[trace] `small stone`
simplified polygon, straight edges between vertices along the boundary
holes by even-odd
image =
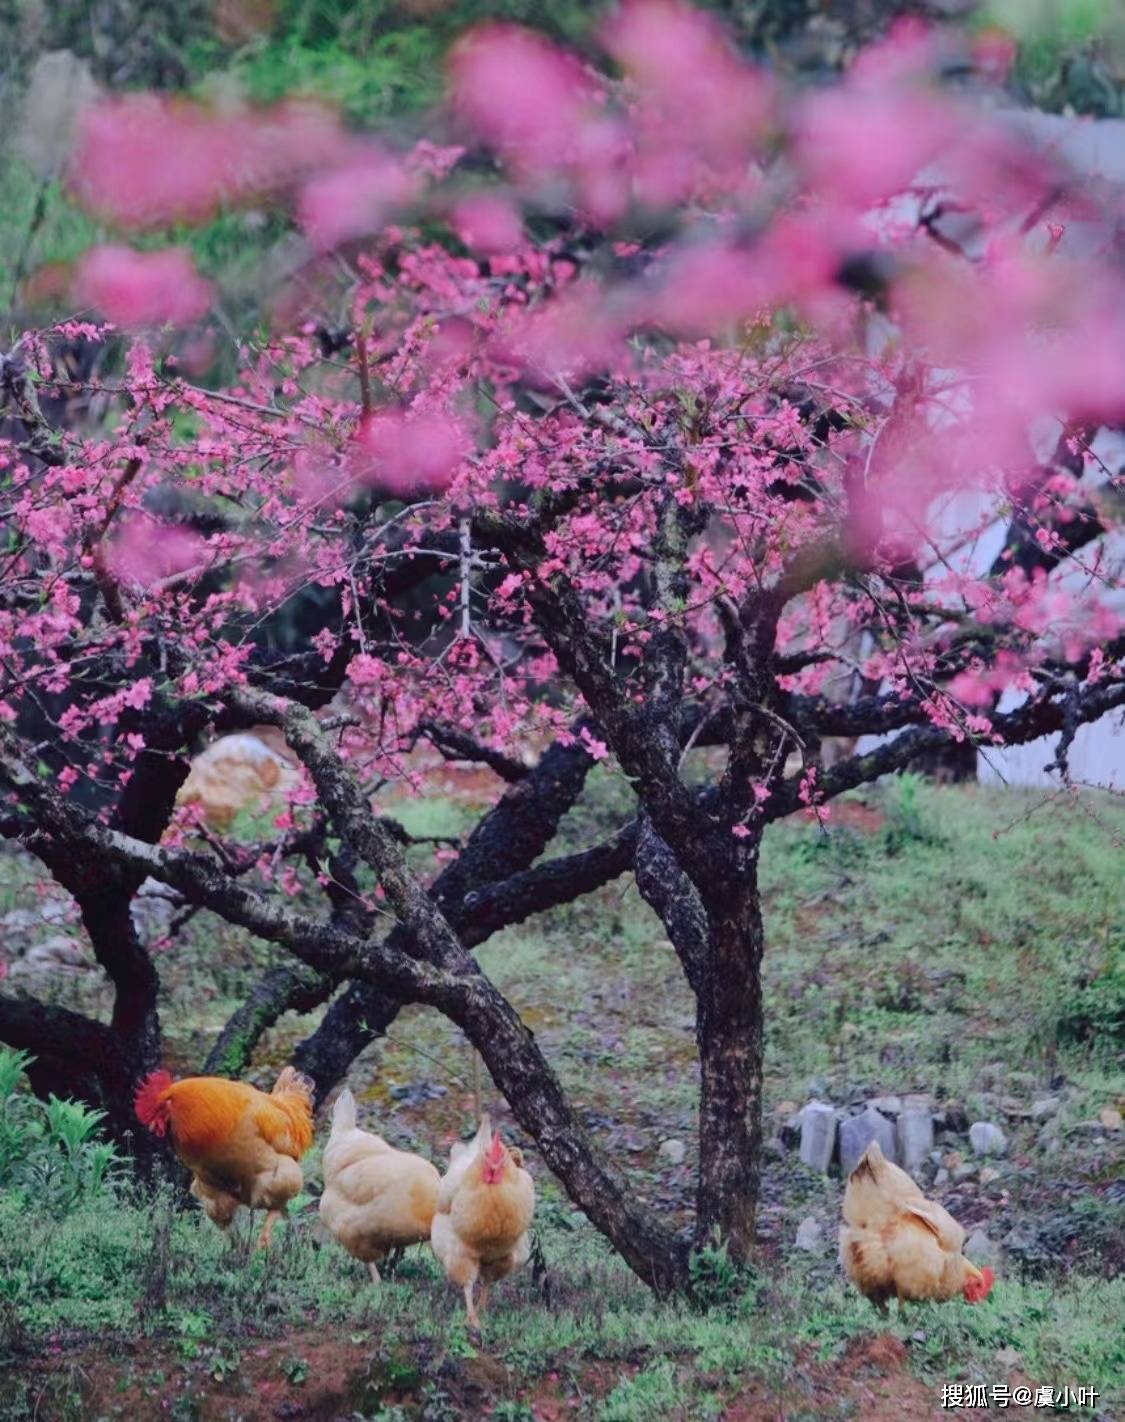
[[[658,1149],[658,1156],[673,1166],[678,1166],[685,1160],[687,1148],[684,1142],[673,1138],[663,1140]]]
[[[878,1143],[885,1158],[893,1162],[897,1159],[894,1127],[888,1119],[869,1105],[860,1115],[846,1119],[840,1126],[840,1158],[841,1174],[846,1178],[855,1168],[867,1147],[873,1140]]]
[[[1001,1155],[1006,1153],[1008,1144],[1005,1133],[992,1122],[978,1121],[970,1126],[969,1135],[972,1148],[977,1155]]]
[[[1032,1121],[1045,1121],[1057,1115],[1061,1108],[1062,1102],[1058,1096],[1051,1095],[1037,1098],[1032,1102],[1030,1113]]]
[[[980,1169],[979,1176],[979,1180],[982,1185],[986,1186],[1001,1177],[1001,1172],[993,1167],[985,1166]]]
[[[903,1108],[903,1100],[896,1095],[873,1097],[868,1103],[870,1107],[887,1116],[898,1116]]]
[[[1098,1112],[1098,1122],[1108,1131],[1118,1131],[1122,1129],[1123,1123],[1122,1113],[1114,1108],[1106,1107]]]
[[[984,1230],[978,1228],[969,1237],[965,1244],[963,1252],[968,1259],[979,1267],[988,1266],[994,1268],[1000,1263],[1000,1247],[990,1239]]]
[[[908,1172],[918,1169],[927,1158],[934,1145],[933,1118],[928,1106],[921,1109],[914,1107],[906,1107],[897,1120],[896,1133],[899,1161]]]
[[[944,1156],[942,1163],[945,1168],[952,1171],[960,1166],[963,1162],[963,1157],[958,1151],[951,1151]]]
[[[943,1167],[938,1169],[934,1177],[934,1186],[943,1186],[949,1182],[950,1178],[950,1174],[948,1170]]]
[[[952,1173],[952,1177],[954,1184],[961,1184],[971,1179],[975,1176],[977,1168],[973,1164],[966,1163],[955,1168]]]
[[[1008,1097],[1002,1097],[999,1104],[1006,1116],[1012,1119],[1028,1119],[1031,1115],[1030,1110],[1024,1102],[1016,1098]]]
[[[811,1101],[801,1111],[800,1160],[809,1168],[822,1172],[827,1172],[835,1151],[837,1120],[837,1112],[833,1107],[823,1102]]]
[[[811,1253],[822,1253],[824,1246],[824,1233],[822,1225],[815,1217],[810,1216],[803,1219],[797,1230],[795,1238],[795,1247]]]

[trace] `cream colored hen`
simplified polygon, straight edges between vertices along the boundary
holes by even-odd
[[[926,1198],[911,1176],[885,1159],[876,1141],[871,1143],[848,1179],[843,1206],[844,1222],[840,1230],[840,1258],[846,1273],[866,1297],[883,1309],[888,1299],[945,1301],[961,1294],[967,1302],[976,1303],[986,1297],[993,1283],[992,1270],[976,1268],[962,1253],[966,1233],[941,1205]]]
[[[323,1157],[324,1189],[318,1210],[323,1223],[348,1253],[367,1264],[372,1281],[379,1282],[378,1262],[392,1249],[428,1240],[438,1199],[440,1177],[436,1168],[423,1157],[394,1148],[379,1136],[356,1127],[356,1102],[350,1090],[344,1089],[334,1106],[330,1138]]]
[[[431,1244],[449,1279],[463,1289],[470,1327],[480,1329],[473,1288],[480,1282],[480,1308],[485,1308],[490,1285],[525,1264],[531,1253],[529,1229],[534,1212],[535,1196],[533,1179],[523,1167],[522,1151],[505,1145],[485,1115],[473,1143],[455,1145],[451,1151],[450,1166],[442,1180],[431,1230]]]

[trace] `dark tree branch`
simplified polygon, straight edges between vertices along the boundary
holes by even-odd
[[[1009,713],[992,717],[993,728],[1003,746],[1023,744],[1064,728],[1072,716],[1074,725],[1090,723],[1125,705],[1125,682],[1109,682],[1088,688],[1070,703],[1064,698],[1056,701],[1057,687]],[[906,767],[914,759],[928,751],[956,743],[954,732],[934,725],[920,725],[907,730],[865,754],[849,757],[818,776],[817,789],[827,800],[857,786]],[[774,821],[800,808],[800,776],[787,780],[766,804],[766,821]]]
[[[519,761],[480,743],[466,733],[455,728],[430,721],[422,721],[418,727],[419,733],[430,741],[446,760],[463,760],[484,764],[508,783],[514,783],[524,778],[528,772],[528,767]]]

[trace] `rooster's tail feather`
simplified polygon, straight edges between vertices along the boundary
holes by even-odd
[[[279,1074],[271,1093],[275,1097],[294,1094],[304,1097],[311,1112],[314,1103],[315,1085],[312,1080],[291,1066],[286,1066]]]
[[[356,1129],[356,1104],[355,1099],[350,1089],[346,1088],[340,1093],[334,1106],[332,1116],[332,1135]]]

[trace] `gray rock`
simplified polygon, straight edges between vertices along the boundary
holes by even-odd
[[[6,942],[15,937],[32,933],[38,929],[41,920],[38,914],[26,909],[13,909],[0,919],[0,935]]]
[[[942,1186],[950,1182],[950,1173],[945,1167],[940,1167],[935,1174],[933,1182],[935,1186]]]
[[[840,1162],[842,1175],[846,1178],[855,1168],[867,1147],[873,1141],[877,1141],[884,1156],[891,1161],[897,1161],[894,1127],[888,1119],[869,1105],[861,1114],[843,1121],[840,1126]]]
[[[834,1155],[836,1137],[837,1113],[833,1107],[825,1103],[813,1101],[805,1106],[801,1113],[800,1160],[809,1168],[822,1172],[827,1171]]]
[[[992,1122],[978,1121],[970,1126],[969,1133],[970,1143],[974,1152],[978,1155],[1001,1155],[1006,1153],[1008,1145],[1007,1139],[1003,1131]]]
[[[658,1149],[658,1156],[663,1160],[674,1166],[680,1165],[685,1160],[687,1147],[684,1142],[673,1138],[663,1140]]]
[[[896,1134],[899,1162],[909,1172],[919,1168],[927,1158],[934,1146],[933,1117],[928,1107],[921,1109],[911,1107],[904,1110],[897,1120]]]
[[[925,1110],[932,1114],[934,1105],[932,1097],[927,1093],[908,1093],[903,1099],[903,1110]]]
[[[987,1266],[995,1268],[1000,1262],[1000,1247],[988,1237],[984,1230],[978,1228],[968,1238],[963,1251],[966,1257],[977,1266]]]
[[[1062,1102],[1060,1097],[1052,1095],[1036,1098],[1032,1103],[1030,1112],[1032,1121],[1043,1121],[1054,1117],[1061,1110]]]
[[[24,961],[29,967],[48,967],[86,968],[91,965],[80,947],[73,939],[57,933],[35,945],[27,952]]]
[[[975,1176],[977,1168],[973,1165],[968,1163],[964,1163],[955,1167],[952,1172],[952,1179],[954,1184],[961,1184],[971,1179]]]
[[[824,1232],[821,1224],[814,1216],[808,1216],[802,1221],[797,1230],[794,1243],[796,1248],[812,1253],[822,1253],[824,1249]]]
[[[868,1102],[869,1106],[884,1115],[893,1116],[899,1115],[903,1108],[903,1100],[896,1095],[874,1097]]]

